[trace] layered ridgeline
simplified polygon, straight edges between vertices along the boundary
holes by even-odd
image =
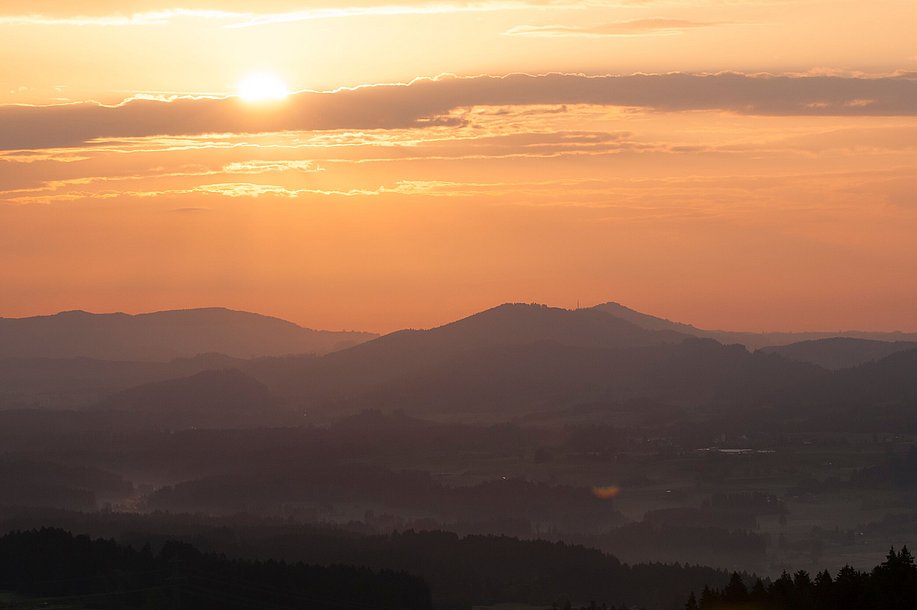
[[[597,311],[601,311],[630,322],[642,328],[653,330],[668,330],[696,337],[713,339],[723,344],[741,344],[751,350],[771,348],[787,355],[798,355],[800,360],[816,362],[808,357],[811,352],[813,358],[819,358],[824,351],[810,352],[805,346],[821,344],[827,351],[834,349],[843,350],[846,355],[843,362],[830,360],[832,367],[851,366],[898,351],[917,347],[917,332],[838,331],[782,332],[747,332],[701,329],[689,324],[676,322],[637,311],[615,302],[608,302],[590,308]],[[821,341],[834,339],[850,340],[846,341]]]
[[[359,332],[340,332],[308,329],[278,318],[220,308],[204,308],[129,315],[123,313],[97,314],[80,311],[63,312],[55,315],[24,318],[0,318],[0,358],[83,358],[124,361],[163,361],[209,353],[216,353],[239,358],[311,353],[324,354],[371,339],[375,335]]]
[[[806,340],[791,344],[762,348],[765,352],[775,353],[790,359],[812,363],[827,369],[834,370],[849,368],[888,357],[899,352],[909,351],[917,349],[917,341],[883,341],[850,337],[833,337],[824,339]]]
[[[638,314],[617,317],[621,307],[567,310],[536,305],[507,304],[435,329],[402,331],[317,359],[256,362],[245,370],[302,408],[339,414],[368,408],[399,409],[420,414],[474,414],[506,417],[585,404],[608,404],[637,399],[649,399],[679,406],[722,405],[737,407],[829,401],[859,379],[882,378],[887,367],[892,377],[907,367],[908,343],[887,344],[892,355],[873,363],[874,350],[864,351],[854,359],[860,366],[833,372],[804,358],[789,358],[778,350],[752,350],[735,342],[725,343],[687,331],[692,328]],[[895,386],[886,389],[894,400]]]
[[[285,354],[298,345],[291,337],[315,334],[280,320],[222,310],[152,314],[152,319],[185,319],[185,330],[157,333],[157,354],[190,354],[192,342],[202,349],[225,351],[164,361],[107,361],[89,358],[0,358],[0,408],[64,408],[150,415],[170,410],[171,416],[159,425],[236,426],[285,424],[307,414],[329,418],[366,409],[401,410],[417,414],[505,418],[584,405],[646,399],[682,407],[724,405],[750,407],[774,404],[818,404],[855,397],[867,402],[881,380],[904,379],[904,383],[878,386],[885,402],[907,398],[915,343],[846,337],[814,340],[753,350],[740,342],[771,342],[797,335],[733,333],[701,330],[610,304],[587,309],[568,310],[528,304],[505,304],[430,330],[403,330],[322,355],[312,353],[250,358],[237,357],[244,352]],[[90,323],[54,339],[75,354],[96,333],[102,346],[123,345],[121,355],[151,347],[130,333],[112,333],[109,318],[65,313],[85,322],[102,321],[97,332]],[[213,323],[214,318],[256,321],[235,338],[231,328]],[[114,317],[133,329],[143,316]],[[236,375],[198,375],[208,370],[236,369]],[[170,417],[181,411],[196,411],[210,416]],[[259,340],[255,328],[271,329]],[[292,333],[277,341],[278,328]],[[190,320],[207,320],[198,330]],[[225,403],[227,417],[221,419],[220,405]]]
[[[99,415],[109,415],[113,422],[121,421],[134,427],[143,426],[178,428],[236,428],[291,425],[297,423],[291,411],[282,407],[278,398],[272,395],[264,384],[236,369],[206,370],[191,376],[150,383],[118,392],[95,406],[93,410]]]
[[[376,337],[372,333],[313,330],[277,318],[220,308],[207,308],[130,315],[122,313],[98,314],[76,311],[26,318],[0,318],[0,409],[23,408],[72,408],[101,401],[114,393],[138,385],[193,375],[211,369],[238,368],[243,360],[292,354],[320,355],[355,345]]]
[[[483,362],[496,354],[500,361],[498,368],[490,367],[481,381],[502,376],[503,370],[514,363],[502,354],[503,350],[518,348],[528,350],[545,345],[591,350],[645,348],[682,342],[687,336],[674,332],[646,330],[628,322],[596,311],[552,308],[541,305],[505,304],[443,326],[427,330],[402,330],[319,359],[291,361],[281,365],[277,362],[255,363],[249,370],[283,395],[313,406],[362,397],[367,392],[387,391],[392,385],[408,388],[414,383],[429,384],[439,369],[452,369],[464,379],[478,371],[462,371],[461,365],[468,357]],[[555,372],[554,378],[563,378],[563,372]],[[413,407],[409,404],[402,404],[407,410]],[[518,383],[512,383],[512,390],[517,389]],[[443,395],[450,389],[443,387]]]

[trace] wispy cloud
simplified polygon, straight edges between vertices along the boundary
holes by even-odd
[[[200,19],[225,21],[230,20],[237,21],[251,19],[253,15],[249,13],[240,13],[216,10],[168,9],[160,10],[122,14],[78,15],[63,15],[59,16],[35,13],[13,15],[5,14],[0,14],[0,26],[5,25],[71,26],[82,27],[114,27],[164,25],[179,19]]]
[[[184,0],[178,8],[174,0],[81,0],[77,2],[37,2],[33,0],[4,0],[0,9],[0,25],[72,26],[80,27],[139,26],[161,25],[184,19],[210,20],[232,29],[311,20],[374,16],[429,15],[460,13],[538,10],[574,11],[607,8],[629,8],[703,6],[738,6],[798,3],[807,0],[348,0],[341,2],[330,0],[262,0],[256,3],[246,0]]]
[[[9,199],[17,197],[35,197],[51,195],[78,186],[82,187],[101,184],[107,185],[151,180],[161,182],[173,179],[195,178],[204,178],[218,176],[229,176],[276,174],[292,172],[298,175],[322,172],[326,170],[313,161],[296,159],[288,160],[262,160],[253,159],[228,163],[218,167],[210,168],[202,166],[186,167],[168,171],[158,167],[147,171],[139,171],[101,175],[89,175],[72,178],[49,179],[41,180],[33,185],[20,188],[0,188],[0,196]]]
[[[73,10],[37,12],[25,11],[3,13],[0,8],[0,25],[74,26],[79,27],[150,26],[167,24],[182,18],[223,22],[226,28],[244,28],[294,22],[355,17],[372,17],[513,11],[540,9],[575,10],[593,7],[621,5],[617,2],[588,1],[576,2],[556,0],[490,0],[467,2],[458,1],[444,2],[419,1],[383,2],[366,1],[344,4],[332,2],[290,2],[259,6],[260,10],[251,10],[252,3],[223,3],[228,9],[192,8],[173,8],[168,6],[152,9],[149,2],[135,6],[142,10],[107,12],[101,7],[94,11],[83,2],[79,3],[80,13]]]
[[[311,173],[325,171],[312,160],[273,160],[269,161],[255,160],[248,161],[234,162],[223,166],[222,171],[228,174],[258,174],[274,172],[294,171]]]
[[[516,26],[506,31],[503,35],[516,36],[543,37],[612,37],[670,35],[682,33],[689,30],[734,24],[726,22],[700,21],[673,19],[652,18],[608,23],[589,26],[543,25],[524,25]]]
[[[436,15],[455,13],[513,11],[535,8],[580,8],[574,5],[572,6],[559,3],[505,2],[495,1],[491,2],[429,4],[425,3],[409,4],[398,4],[375,6],[328,7],[278,13],[254,14],[226,27],[233,28],[241,28],[324,19],[373,16]]]

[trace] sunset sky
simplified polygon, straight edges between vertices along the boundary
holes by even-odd
[[[917,329],[917,2],[825,0],[414,1],[410,0],[2,0],[0,21],[0,316],[16,317],[76,309],[135,312],[219,305],[279,316],[313,328],[383,330],[436,325],[506,301],[540,302],[565,308],[614,300],[640,310],[706,327],[746,330]]]

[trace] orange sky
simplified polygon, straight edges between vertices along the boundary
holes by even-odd
[[[614,300],[648,312],[706,327],[757,330],[842,329],[917,330],[917,50],[915,2],[677,0],[420,2],[413,0],[298,1],[138,0],[6,0],[0,8],[0,316],[23,316],[69,309],[140,311],[218,305],[276,315],[313,327],[388,330],[437,324],[508,300],[570,306]],[[253,71],[274,75],[293,93],[283,101],[247,102],[236,97],[238,83]]]

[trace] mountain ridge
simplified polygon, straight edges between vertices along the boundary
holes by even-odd
[[[917,348],[917,341],[883,341],[846,337],[831,337],[828,338],[802,341],[792,344],[762,348],[762,351],[773,353],[795,360],[813,363],[830,370],[835,370],[855,367],[866,363],[880,360],[897,353]]]
[[[68,310],[57,314],[19,318],[0,318],[0,358],[60,358],[83,357],[105,360],[136,361],[165,361],[207,353],[221,353],[228,356],[245,358],[282,355],[294,353],[327,353],[373,338],[375,334],[350,331],[329,331],[306,328],[280,318],[219,307],[171,310],[136,314],[116,313],[93,313],[82,310]]]
[[[274,380],[287,396],[311,396],[314,400],[341,396],[341,386],[346,385],[348,393],[358,393],[376,385],[388,382],[408,373],[419,371],[468,351],[511,345],[524,345],[553,340],[563,344],[584,347],[632,347],[682,341],[687,335],[665,331],[649,331],[608,315],[587,310],[569,310],[532,304],[513,303],[500,305],[432,329],[398,331],[322,357],[293,364],[290,370]],[[359,380],[348,371],[360,371]]]
[[[763,332],[717,330],[699,328],[689,324],[674,321],[635,310],[614,301],[610,301],[589,308],[620,318],[647,329],[670,330],[704,338],[714,339],[724,344],[736,343],[741,344],[752,350],[781,346],[807,341],[835,338],[846,338],[885,342],[906,341],[917,341],[917,332],[891,331],[865,331],[859,330],[833,331],[785,331]]]

